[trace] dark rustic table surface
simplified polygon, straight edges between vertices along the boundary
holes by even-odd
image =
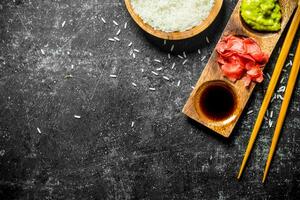
[[[125,8],[123,0],[0,0],[0,186],[0,199],[105,199],[112,200],[145,199],[170,199],[187,200],[210,199],[299,199],[300,193],[300,89],[298,80],[291,102],[274,161],[266,185],[260,183],[283,93],[279,90],[269,110],[241,182],[235,179],[256,117],[269,81],[268,75],[264,83],[257,86],[240,120],[231,137],[227,139],[221,137],[185,117],[181,112],[182,108],[217,42],[238,0],[225,0],[221,14],[209,32],[201,34],[197,39],[201,43],[189,42],[175,44],[174,52],[196,45],[198,50],[187,53],[187,62],[175,55],[168,58],[168,51],[172,44],[150,38],[141,31],[130,17]],[[286,84],[296,44],[294,41],[281,81],[277,89]],[[272,73],[282,40],[278,44],[265,71],[267,75]],[[116,36],[121,41],[109,41]],[[299,39],[300,31],[295,36]],[[155,88],[154,92],[148,88]]]

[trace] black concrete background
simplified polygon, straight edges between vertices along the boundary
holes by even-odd
[[[0,0],[0,164],[0,199],[107,199],[111,200],[132,199],[178,199],[182,200],[215,199],[299,199],[300,163],[300,114],[300,93],[299,80],[296,86],[282,134],[266,185],[261,185],[261,178],[281,100],[277,98],[270,107],[268,119],[274,112],[272,129],[265,121],[241,182],[235,179],[256,117],[269,80],[257,86],[235,130],[229,139],[222,138],[185,117],[181,112],[182,108],[207,61],[235,5],[238,0],[225,0],[220,20],[214,26],[214,31],[200,36],[204,42],[205,35],[211,40],[209,44],[203,42],[199,47],[201,56],[196,51],[188,54],[188,62],[182,66],[183,60],[175,55],[168,59],[167,53],[156,47],[133,22],[126,10],[122,0]],[[271,73],[281,45],[282,39],[278,44],[265,71]],[[107,39],[114,36],[119,29],[123,30],[119,36],[121,42],[111,42]],[[287,66],[283,78],[281,85],[285,85],[290,66]],[[140,50],[135,59],[130,54],[133,48]],[[150,72],[160,67],[164,69],[156,76]],[[171,81],[163,80],[163,75],[168,76]],[[176,62],[176,67],[171,70],[172,62]],[[116,74],[118,78],[111,78],[109,74]],[[118,21],[119,26],[114,25],[112,20]],[[124,23],[128,21],[128,28],[124,29]],[[157,91],[150,91],[148,87],[154,87]],[[163,63],[158,63],[153,60],[158,58]],[[293,55],[289,55],[288,62],[293,59]],[[101,20],[101,16],[106,20],[106,25]],[[295,51],[296,41],[291,51]],[[253,114],[245,114],[253,109]],[[136,83],[137,87],[132,86],[132,82]],[[80,115],[80,120],[73,116]],[[131,41],[133,46],[127,47]],[[299,30],[297,36],[298,40],[300,36]],[[179,79],[181,84],[177,86]]]

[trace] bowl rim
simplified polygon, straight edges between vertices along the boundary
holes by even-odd
[[[140,15],[136,14],[131,4],[130,0],[125,0],[125,4],[128,11],[131,16],[135,22],[141,28],[146,32],[149,34],[161,39],[170,40],[181,40],[190,38],[195,36],[207,29],[213,22],[215,20],[219,13],[223,4],[223,0],[215,0],[214,5],[212,8],[210,13],[207,18],[198,25],[188,30],[181,32],[178,31],[174,32],[166,32],[158,30],[156,30],[151,26],[143,21],[139,16]]]

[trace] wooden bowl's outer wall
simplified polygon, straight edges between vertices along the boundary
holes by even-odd
[[[220,11],[223,3],[223,0],[215,0],[215,3],[209,15],[202,23],[195,27],[186,31],[180,32],[169,32],[171,33],[160,31],[161,30],[156,30],[148,24],[144,23],[142,19],[135,13],[132,7],[130,0],[125,0],[125,4],[127,9],[129,13],[133,19],[139,26],[141,28],[146,32],[158,38],[169,40],[181,40],[193,37],[197,35],[209,27],[215,19]]]
[[[246,105],[248,100],[251,95],[256,84],[253,82],[249,88],[245,88],[244,84],[242,80],[237,81],[236,83],[232,83],[225,78],[223,76],[219,66],[216,60],[217,56],[215,50],[214,50],[208,62],[199,79],[196,84],[195,88],[190,95],[183,109],[183,113],[184,113],[191,118],[207,127],[225,137],[229,137],[233,130],[240,116]],[[220,124],[220,122],[214,123],[201,116],[197,113],[195,108],[194,101],[196,93],[201,86],[206,82],[215,80],[222,80],[233,86],[235,91],[238,98],[238,104],[237,109],[235,113],[237,117],[232,121],[228,124]],[[241,0],[237,4],[222,34],[221,38],[224,36],[233,34],[234,35],[242,35],[250,37],[255,39],[261,47],[263,51],[271,55],[277,43],[289,20],[294,11],[297,6],[297,0],[278,0],[281,6],[282,12],[282,21],[281,23],[282,27],[280,31],[275,33],[259,33],[252,30],[243,23],[240,16],[240,10]],[[269,67],[274,67],[272,66],[266,65]]]

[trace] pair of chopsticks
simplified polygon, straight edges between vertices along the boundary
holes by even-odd
[[[300,0],[299,0],[297,9],[283,44],[282,49],[277,60],[274,71],[272,76],[265,96],[254,127],[242,162],[239,173],[237,178],[240,179],[252,149],[260,128],[269,104],[280,76],[282,70],[290,49],[291,45],[299,26],[300,22]],[[294,62],[292,67],[291,72],[286,89],[283,102],[275,129],[270,150],[266,164],[265,168],[262,182],[264,183],[266,179],[270,166],[276,147],[286,114],[291,96],[293,91],[298,74],[300,63],[300,41],[299,41],[296,53],[294,58]]]

